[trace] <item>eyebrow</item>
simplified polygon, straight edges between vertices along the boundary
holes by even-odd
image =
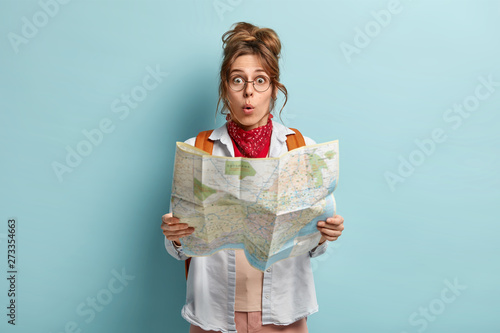
[[[244,71],[239,69],[234,69],[232,70],[231,70],[229,74],[232,74],[234,72],[240,72],[244,73]],[[258,69],[253,72],[263,72],[267,74],[265,70],[262,69]]]

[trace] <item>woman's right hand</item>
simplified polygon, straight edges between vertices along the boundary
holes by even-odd
[[[163,232],[167,239],[173,241],[176,245],[180,246],[179,238],[184,237],[190,235],[194,232],[194,228],[185,223],[180,223],[178,218],[172,216],[172,213],[162,215],[162,221],[161,228]]]

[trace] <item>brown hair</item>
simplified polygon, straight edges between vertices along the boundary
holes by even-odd
[[[260,28],[249,23],[243,22],[233,23],[233,29],[226,32],[222,35],[224,57],[221,66],[220,72],[219,95],[216,111],[218,110],[221,102],[223,103],[221,114],[225,115],[224,110],[230,111],[227,95],[228,89],[228,76],[232,65],[237,57],[244,55],[256,55],[259,59],[264,69],[271,79],[271,85],[273,90],[270,108],[270,113],[274,109],[277,93],[276,89],[282,91],[285,97],[285,102],[280,110],[280,114],[287,101],[287,90],[283,84],[279,82],[279,60],[281,49],[281,43],[276,32],[269,28]]]

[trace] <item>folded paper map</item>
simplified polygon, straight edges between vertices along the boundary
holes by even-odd
[[[306,253],[318,245],[321,235],[316,226],[317,222],[333,216],[335,212],[335,201],[333,193],[338,181],[339,170],[338,149],[338,140],[330,142],[306,146],[289,151],[278,158],[251,158],[214,156],[187,144],[177,141],[171,201],[173,216],[195,228],[194,234],[179,239],[187,256],[208,256],[222,249],[243,249],[250,264],[262,272],[277,261]]]

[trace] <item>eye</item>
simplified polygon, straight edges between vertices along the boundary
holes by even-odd
[[[241,77],[237,76],[236,76],[232,78],[232,82],[235,84],[239,84],[238,85],[243,83],[244,81]]]
[[[268,80],[267,79],[266,77],[262,76],[258,77],[257,77],[255,81],[257,84],[261,85],[266,84]]]

